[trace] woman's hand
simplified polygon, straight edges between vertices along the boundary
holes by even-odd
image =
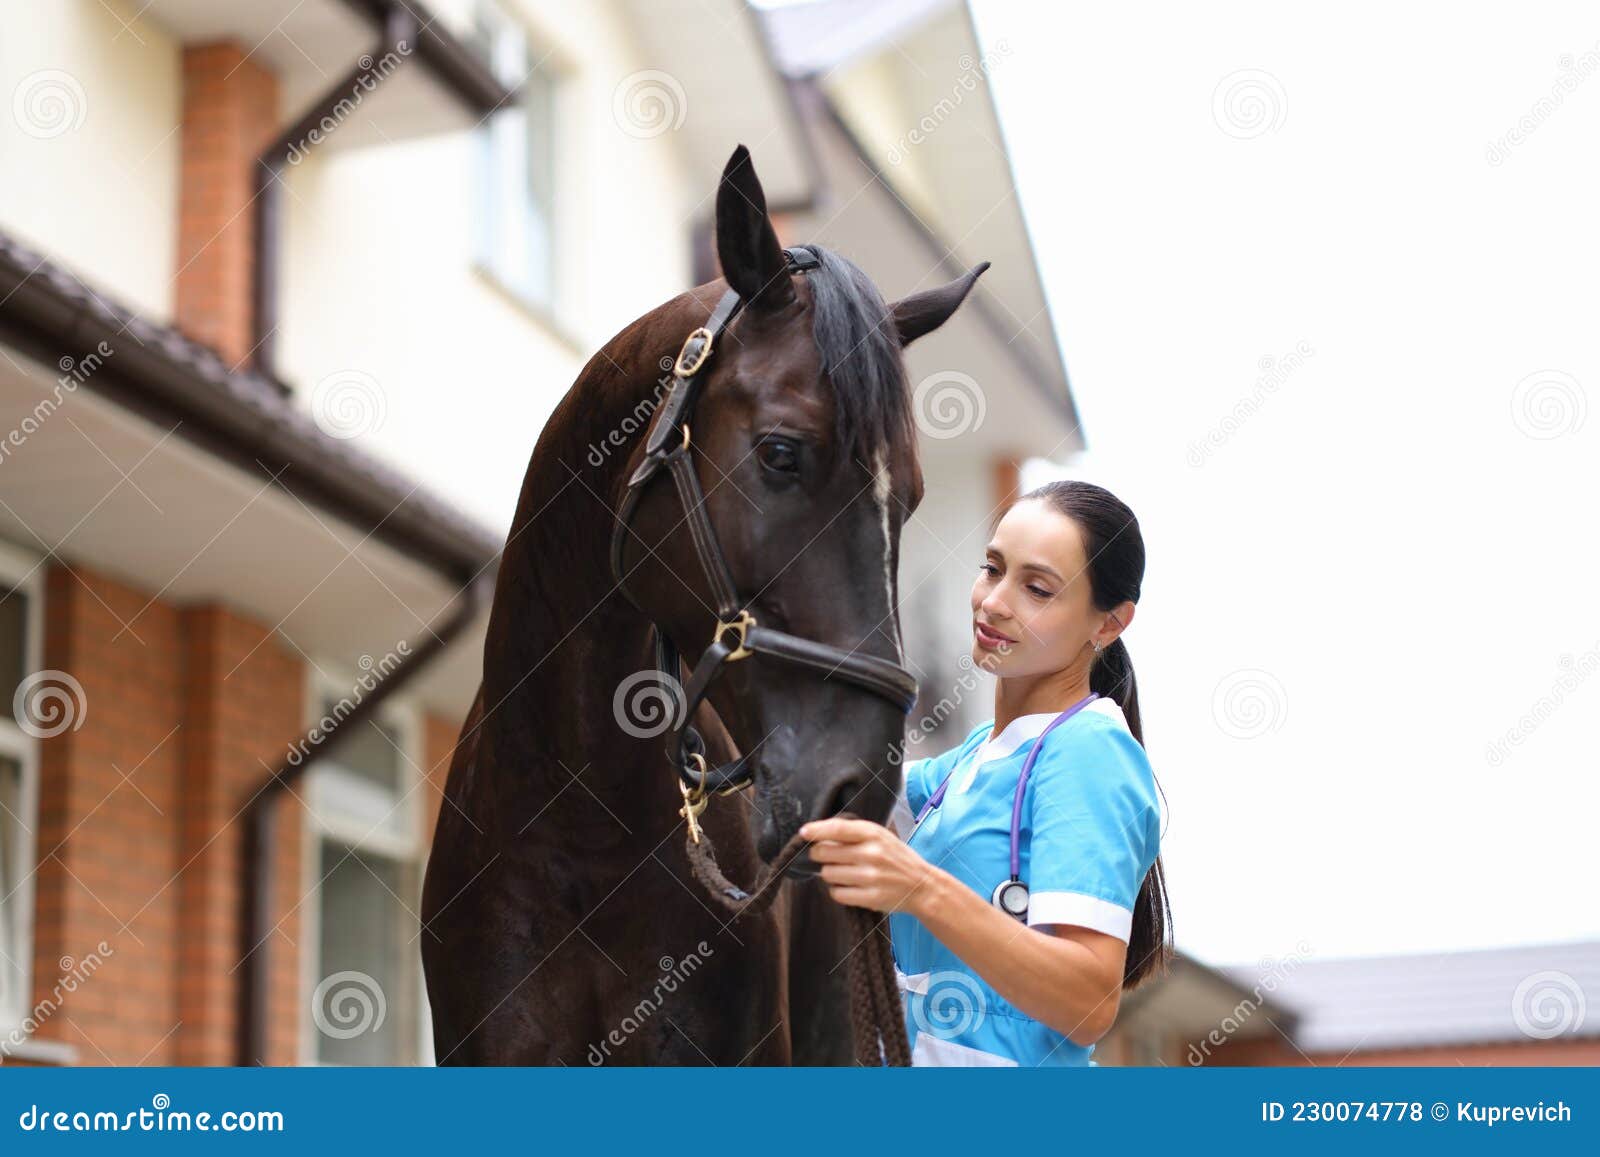
[[[809,850],[812,860],[821,866],[821,876],[828,885],[831,897],[841,903],[885,912],[902,911],[915,915],[919,901],[925,896],[937,870],[885,826],[865,820],[835,817],[809,822],[801,827],[800,834],[812,842]]]

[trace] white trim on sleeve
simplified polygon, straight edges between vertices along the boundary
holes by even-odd
[[[1007,1057],[976,1048],[958,1041],[937,1037],[928,1031],[918,1031],[911,1059],[912,1067],[1017,1067],[1019,1063],[1015,1058]]]
[[[1133,911],[1118,904],[1081,893],[1058,891],[1031,893],[1027,915],[1027,925],[1061,924],[1082,926],[1114,936],[1125,943],[1130,942]]]

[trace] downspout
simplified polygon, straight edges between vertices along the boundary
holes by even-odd
[[[478,577],[461,589],[436,630],[430,625],[399,665],[343,718],[334,718],[318,744],[301,756],[298,746],[254,792],[244,814],[245,835],[242,853],[239,1012],[236,1065],[249,1067],[263,1062],[268,1040],[270,949],[275,930],[272,859],[276,843],[278,802],[281,796],[303,778],[308,768],[350,734],[349,728],[363,726],[389,698],[417,676],[471,625],[492,595],[493,573]]]
[[[396,56],[405,60],[416,48],[419,28],[415,17],[403,3],[385,10],[382,35],[372,52],[363,57],[348,74],[325,91],[300,118],[269,144],[259,155],[256,168],[253,294],[254,357],[256,370],[269,380],[281,383],[275,361],[277,324],[278,257],[281,241],[283,188],[281,178],[285,167],[291,163],[291,149],[304,153],[315,144],[310,135],[357,91],[369,91],[384,78],[381,68]]]

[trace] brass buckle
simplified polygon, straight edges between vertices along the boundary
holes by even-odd
[[[689,334],[674,364],[674,371],[678,376],[686,378],[693,376],[705,363],[711,354],[713,339],[711,331],[704,327],[699,327]],[[697,352],[690,349],[698,337],[702,342]]]
[[[701,829],[698,818],[704,811],[710,799],[704,791],[704,785],[708,772],[705,760],[702,755],[691,753],[689,758],[697,763],[700,776],[700,786],[691,789],[680,774],[678,778],[679,789],[684,801],[677,814],[685,818],[690,838],[696,844],[701,842]]]
[[[729,662],[747,657],[753,653],[746,644],[747,633],[750,628],[756,625],[756,621],[751,613],[746,609],[741,611],[734,619],[727,621],[719,621],[713,636],[713,642],[720,642],[725,632],[733,630],[738,632],[738,646],[726,658],[723,662]]]

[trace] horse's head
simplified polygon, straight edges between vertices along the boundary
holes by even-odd
[[[840,256],[815,246],[816,267],[795,273],[778,241],[748,152],[740,146],[723,173],[716,204],[716,244],[727,287],[738,293],[742,307],[719,339],[699,381],[691,419],[693,464],[738,603],[762,626],[859,655],[905,664],[896,603],[900,528],[923,493],[902,347],[945,322],[962,301],[985,265],[948,285],[887,305],[867,276]],[[707,695],[751,764],[762,822],[757,847],[769,860],[806,820],[846,810],[882,822],[894,804],[905,708],[821,668],[759,654],[722,666]],[[633,513],[627,556],[632,596],[693,664],[717,629],[717,598],[707,579],[676,487],[660,480],[646,489]],[[690,326],[700,325],[713,298],[702,291]]]

